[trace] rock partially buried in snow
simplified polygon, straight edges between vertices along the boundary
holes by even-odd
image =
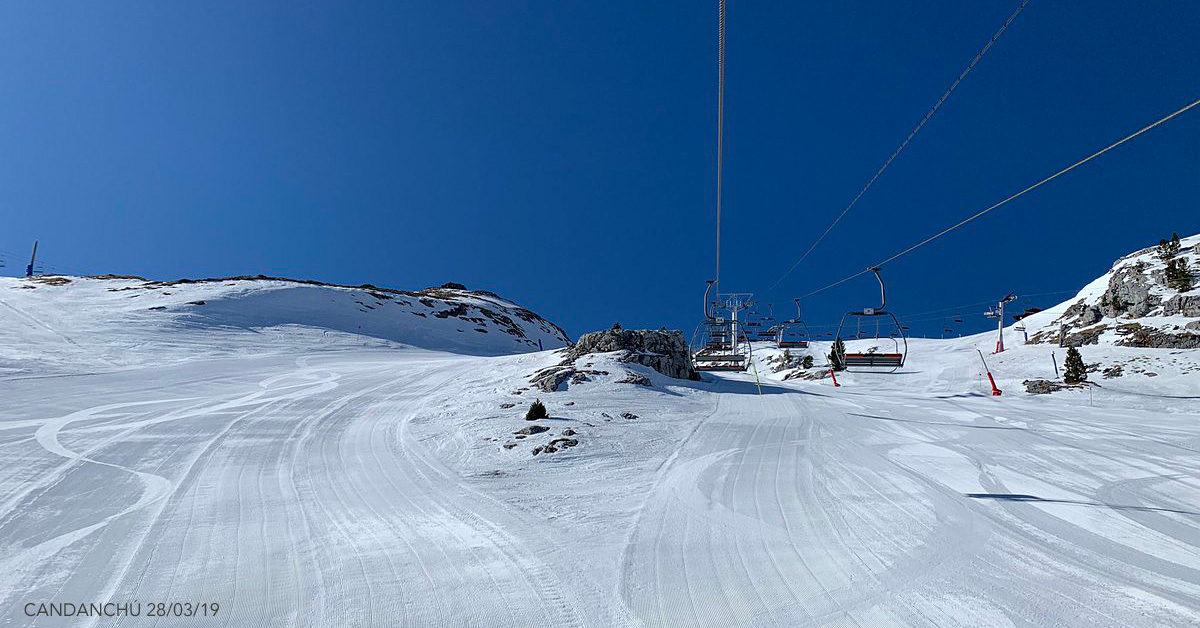
[[[1086,382],[1079,384],[1067,384],[1059,382],[1041,379],[1033,379],[1022,382],[1026,388],[1026,392],[1030,394],[1047,394],[1061,390],[1080,389],[1089,385],[1096,386],[1090,382]]]
[[[651,386],[652,384],[651,380],[646,376],[636,373],[630,372],[625,378],[619,381],[619,383],[626,383],[643,386]]]
[[[531,435],[549,431],[548,427],[540,425],[531,425],[514,432],[514,434],[521,435]]]
[[[577,343],[567,351],[567,358],[563,363],[568,365],[584,355],[596,353],[624,352],[621,361],[642,364],[666,376],[679,379],[699,380],[699,375],[694,367],[689,349],[679,330],[635,330],[611,329],[584,334]]]
[[[542,369],[531,377],[531,383],[544,392],[558,392],[568,380],[572,385],[587,382],[592,375],[608,375],[607,371],[589,370],[593,363],[589,361],[581,369],[575,366],[577,361],[585,355],[601,353],[619,353],[618,361],[625,363],[634,363],[647,366],[666,376],[678,379],[699,380],[699,375],[693,365],[690,352],[679,331],[656,330],[627,330],[616,328],[583,335],[576,344],[565,352],[565,357],[559,364]],[[619,382],[647,386],[652,385],[651,379],[637,373],[630,372]]]

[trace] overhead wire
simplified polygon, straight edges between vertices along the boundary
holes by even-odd
[[[946,101],[964,79],[975,67],[1028,4],[1030,0],[1023,0],[1020,4],[962,71],[897,148],[835,219],[799,259],[770,286],[769,290],[773,290],[797,268],[817,247],[867,192]]]
[[[725,74],[725,0],[719,0],[719,36],[718,69],[718,109],[717,132],[716,181],[716,217],[715,278],[714,282],[719,288],[720,278],[721,228],[722,195],[723,145],[723,121]]]
[[[1147,132],[1200,105],[1200,98],[1175,111],[1072,164],[984,209],[887,258],[849,276],[807,293],[799,298],[805,298],[829,289],[870,272],[872,268],[879,268],[981,217],[1079,167]]]

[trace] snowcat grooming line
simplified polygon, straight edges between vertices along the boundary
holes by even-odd
[[[855,372],[855,368],[870,372],[894,372],[903,366],[907,357],[908,345],[903,329],[895,315],[886,310],[886,288],[878,266],[867,269],[875,275],[880,286],[881,296],[881,304],[879,308],[865,308],[860,311],[852,311],[844,314],[839,325],[835,338],[840,340],[848,316],[855,316],[860,323],[863,317],[878,317],[877,321],[885,317],[890,318],[894,324],[899,340],[894,336],[888,336],[894,346],[893,352],[883,353],[872,350],[865,352],[847,352],[844,347],[838,356],[843,367],[848,371]],[[862,336],[861,329],[853,340],[860,340]]]

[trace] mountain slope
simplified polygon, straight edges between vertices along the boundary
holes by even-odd
[[[1165,257],[1157,247],[1149,247],[1120,258],[1107,273],[1086,285],[1074,298],[1026,318],[1024,322],[1032,343],[1059,342],[1061,332],[1065,345],[1106,344],[1166,348],[1200,348],[1200,289],[1180,290],[1168,280],[1167,266],[1169,261],[1183,266],[1194,276],[1200,266],[1200,234],[1181,239],[1179,252]],[[1200,283],[1193,278],[1193,286]]]
[[[414,292],[381,289],[373,286],[351,287],[263,277],[159,282],[120,277],[39,277],[31,279],[0,278],[0,374],[74,372],[203,358],[365,345],[410,347],[472,355],[499,355],[563,347],[570,341],[559,327],[530,311],[489,292],[467,290],[456,284]]]

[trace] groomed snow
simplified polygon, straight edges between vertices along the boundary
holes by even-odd
[[[339,332],[336,342],[313,344],[324,332],[306,325],[186,333],[189,350],[165,350],[174,328],[91,322],[85,340],[62,330],[81,328],[76,301],[39,309],[41,327],[24,319],[31,346],[0,348],[11,372],[0,383],[0,626],[211,624],[234,626],[1014,626],[1200,626],[1200,417],[1199,352],[1084,347],[1086,363],[1124,360],[1150,354],[1157,376],[1094,377],[1102,388],[1035,397],[1022,393],[1021,379],[1052,376],[1051,346],[1021,346],[988,360],[1005,395],[983,395],[977,348],[991,348],[992,336],[913,342],[909,363],[897,374],[847,374],[838,381],[780,381],[764,367],[769,350],[760,346],[755,373],[676,382],[635,366],[654,386],[620,383],[626,367],[603,355],[583,360],[604,374],[552,394],[530,391],[527,375],[562,358],[550,352],[495,357],[427,351]],[[216,619],[27,617],[27,602],[219,602]],[[536,395],[549,405],[548,431],[516,440],[524,409]],[[568,428],[580,444],[551,454],[530,453]],[[0,324],[17,325],[17,316],[0,311]],[[237,349],[253,336],[253,352]]]

